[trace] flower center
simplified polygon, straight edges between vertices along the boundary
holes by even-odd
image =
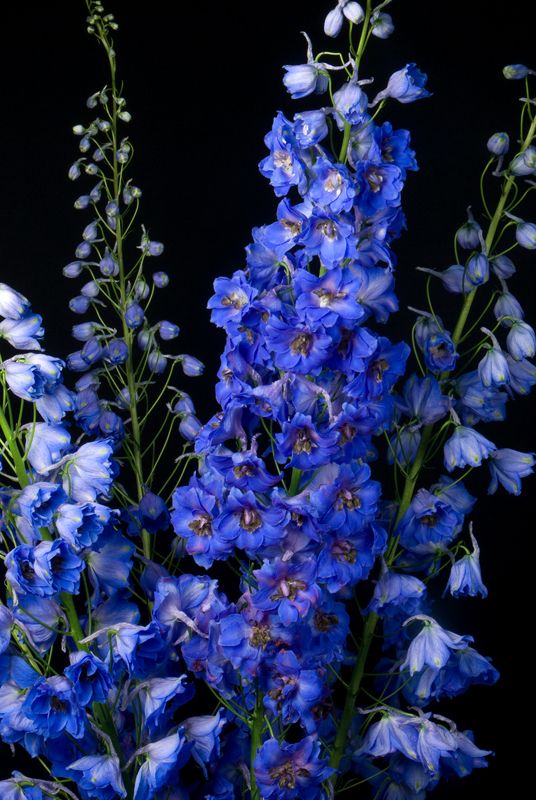
[[[311,334],[301,332],[290,342],[290,349],[293,355],[308,355],[311,349],[312,343],[312,338]]]
[[[203,537],[212,535],[212,518],[206,513],[202,513],[188,523],[188,527],[197,535]]]

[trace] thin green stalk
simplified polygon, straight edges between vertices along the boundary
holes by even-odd
[[[250,774],[251,800],[260,800],[260,793],[256,782],[254,764],[257,753],[262,743],[263,711],[263,707],[262,698],[258,689],[257,690],[255,707],[252,719],[250,749]]]

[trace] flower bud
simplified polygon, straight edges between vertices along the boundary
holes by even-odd
[[[115,365],[125,363],[128,357],[128,347],[123,339],[116,338],[109,341],[105,349],[104,356],[105,360]]]
[[[127,308],[125,312],[125,321],[128,327],[132,329],[136,329],[142,325],[145,318],[144,312],[142,308],[136,303],[131,303]]]
[[[536,336],[532,327],[526,323],[520,320],[516,320],[513,324],[507,336],[507,347],[508,351],[514,360],[519,361],[525,358],[532,358],[536,352]]]
[[[525,66],[521,64],[513,64],[503,67],[503,73],[504,77],[509,80],[515,80],[524,79],[529,74],[530,70]]]
[[[202,426],[196,415],[190,414],[181,419],[179,426],[179,433],[188,441],[193,441],[197,435]]]
[[[119,272],[119,268],[117,262],[115,261],[108,248],[106,248],[105,253],[103,257],[99,263],[99,268],[103,276],[108,277],[117,275]]]
[[[91,250],[92,250],[91,246],[88,242],[84,241],[79,244],[75,250],[75,254],[76,258],[80,259],[84,259],[88,258],[91,254]]]
[[[530,145],[524,152],[515,156],[509,166],[509,170],[513,175],[522,176],[533,174],[536,172],[536,148]]]
[[[84,262],[78,261],[74,261],[64,266],[62,271],[64,276],[68,278],[78,278],[85,266]]]
[[[492,271],[500,278],[505,279],[509,279],[516,271],[515,266],[509,257],[502,255],[495,258],[490,262]]]
[[[169,277],[167,273],[162,271],[160,271],[153,273],[153,276],[152,276],[154,284],[157,288],[165,288],[169,283]]]
[[[180,329],[177,325],[166,320],[162,320],[159,324],[159,333],[161,338],[166,341],[171,340],[177,337],[180,333]]]
[[[536,223],[523,222],[516,226],[516,239],[519,245],[530,250],[536,249]]]
[[[77,314],[81,314],[85,313],[88,309],[90,304],[90,299],[81,295],[72,298],[69,302],[69,306],[70,310]]]
[[[134,287],[134,295],[137,300],[143,300],[147,298],[150,293],[150,289],[146,281],[142,278],[141,278],[135,282]]]
[[[147,362],[150,370],[155,373],[160,374],[165,370],[166,366],[166,357],[157,349],[153,349],[149,354]]]
[[[465,249],[471,250],[479,247],[480,241],[481,227],[473,220],[469,220],[459,228],[456,234],[456,239],[459,245]]]
[[[382,39],[386,39],[394,32],[394,25],[391,17],[389,14],[381,12],[375,12],[371,18],[371,33],[378,38]]]
[[[489,262],[487,257],[481,252],[470,257],[466,265],[465,274],[465,281],[474,286],[478,286],[488,281],[489,279]]]
[[[493,154],[499,156],[506,154],[509,149],[509,137],[507,133],[503,132],[496,132],[488,139],[487,146],[488,150]]]
[[[92,280],[86,283],[81,289],[81,294],[87,297],[92,298],[96,297],[99,293],[99,286],[97,281]]]
[[[204,364],[196,358],[192,356],[188,355],[182,355],[181,360],[182,368],[185,375],[192,377],[198,376],[202,374],[204,370]]]
[[[86,341],[93,336],[99,327],[98,323],[91,321],[86,321],[88,322],[79,323],[72,326],[72,336],[79,341],[85,342]]]

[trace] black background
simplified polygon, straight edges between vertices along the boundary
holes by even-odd
[[[120,71],[133,120],[129,133],[137,150],[132,175],[144,191],[141,220],[167,248],[155,267],[169,270],[173,281],[162,304],[162,314],[181,324],[183,348],[208,364],[204,377],[187,383],[203,420],[214,412],[213,385],[223,338],[210,324],[205,306],[214,277],[243,267],[243,247],[250,241],[250,227],[272,221],[276,201],[256,165],[266,152],[262,141],[277,108],[291,114],[296,108],[281,85],[281,64],[302,62],[305,52],[300,30],[308,30],[318,51],[323,45],[322,20],[332,4],[318,0],[173,3],[155,0],[145,5],[117,0],[110,6],[121,26],[116,38]],[[373,40],[360,76],[374,76],[379,90],[393,71],[413,60],[428,74],[433,97],[413,105],[391,105],[385,117],[411,130],[421,172],[409,175],[404,202],[409,228],[395,248],[399,256],[398,286],[403,302],[423,307],[422,282],[413,268],[418,265],[442,268],[453,262],[452,237],[470,202],[478,211],[478,176],[486,159],[485,142],[494,130],[508,130],[515,139],[522,83],[506,82],[500,72],[505,63],[522,62],[536,67],[534,40],[536,10],[525,1],[432,3],[419,0],[392,3],[396,32],[387,42]],[[69,183],[66,171],[78,152],[71,125],[90,121],[84,99],[106,82],[103,55],[85,31],[85,6],[81,0],[64,3],[16,3],[4,14],[0,62],[2,125],[0,129],[0,278],[25,293],[45,319],[48,351],[64,355],[72,348],[68,332],[75,319],[65,306],[79,284],[62,278],[61,267],[70,260],[89,217],[71,207],[83,185]],[[531,767],[521,761],[522,725],[529,721],[533,692],[530,648],[533,644],[532,573],[535,483],[528,479],[523,498],[512,498],[503,493],[482,500],[474,515],[475,532],[481,544],[483,573],[491,595],[487,600],[448,601],[442,622],[458,632],[475,634],[477,649],[493,658],[503,677],[495,688],[477,687],[459,700],[436,710],[455,716],[460,728],[474,728],[479,745],[497,751],[488,769],[438,791],[434,797],[480,798],[507,785],[512,797],[520,796]],[[508,423],[488,432],[499,445],[535,451],[534,400],[526,398],[510,406]],[[536,257],[526,253],[512,288],[526,308],[528,321],[536,321]],[[402,312],[389,328],[392,337],[407,337],[409,314]],[[536,220],[536,203],[531,197],[525,207],[526,218]],[[2,778],[12,770],[2,761]],[[299,108],[315,107],[310,97]]]

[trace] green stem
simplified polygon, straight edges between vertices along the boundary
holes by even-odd
[[[372,611],[366,618],[361,643],[361,647],[349,684],[342,715],[330,759],[330,766],[336,770],[331,779],[334,786],[340,776],[337,772],[346,748],[348,732],[354,715],[355,703],[359,693],[368,655],[379,616]]]
[[[12,457],[15,470],[21,488],[23,488],[29,483],[23,458],[20,452],[16,437],[10,426],[3,409],[0,406],[0,427],[6,439],[7,444]]]
[[[255,708],[252,718],[250,750],[250,774],[251,800],[260,800],[260,793],[256,783],[254,764],[257,753],[262,743],[263,711],[263,707],[262,698],[257,688]]]
[[[127,297],[127,286],[123,243],[122,220],[120,214],[116,221],[115,235],[117,255],[122,332],[128,351],[128,355],[125,365],[130,412],[133,468],[135,477],[138,501],[144,496],[144,488],[141,449],[141,440],[137,401],[135,373],[133,358],[133,335],[126,322],[125,316]],[[117,161],[116,154],[118,147],[118,102],[115,53],[103,29],[100,34],[100,40],[107,53],[110,71],[112,96],[112,127],[111,131],[113,155],[113,191],[115,200],[119,200],[121,185],[121,171]],[[151,559],[151,541],[148,531],[142,530],[143,551],[146,558]]]
[[[372,0],[367,0],[366,7],[365,17],[363,21],[360,38],[355,58],[356,70],[359,66],[369,37],[369,26],[372,9]],[[346,163],[347,154],[350,140],[352,124],[345,121],[344,127],[342,144],[338,159],[342,163]]]

